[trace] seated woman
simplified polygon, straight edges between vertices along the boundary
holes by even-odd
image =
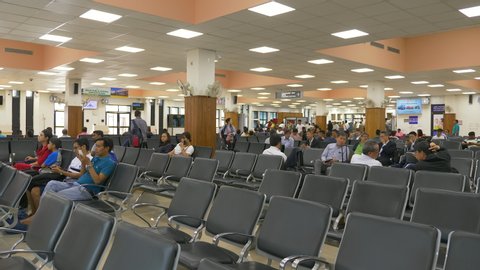
[[[191,134],[188,132],[184,132],[181,136],[180,142],[179,142],[173,150],[169,152],[169,156],[173,156],[177,155],[179,156],[190,157],[194,152],[194,148],[192,144],[191,143]]]
[[[159,146],[156,148],[156,152],[160,153],[164,153],[167,154],[172,151],[175,147],[174,145],[170,143],[170,135],[168,132],[164,132],[161,134]]]
[[[19,162],[15,163],[14,167],[19,170],[39,170],[42,165],[50,154],[52,152],[48,148],[49,141],[53,136],[51,132],[47,128],[41,132],[37,138],[38,142],[42,144],[41,148],[36,150],[35,154],[37,158],[29,156],[26,157],[24,162]]]

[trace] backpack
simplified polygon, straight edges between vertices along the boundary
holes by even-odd
[[[140,129],[134,120],[130,120],[132,121],[133,130],[132,128],[131,145],[132,146],[138,148],[141,146],[141,141],[143,138],[142,133]]]

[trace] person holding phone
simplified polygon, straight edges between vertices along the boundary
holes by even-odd
[[[194,148],[192,144],[191,143],[191,135],[189,132],[185,132],[183,133],[182,133],[180,141],[173,150],[169,152],[169,156],[176,156],[174,155],[180,156],[189,157],[193,154],[194,150]]]

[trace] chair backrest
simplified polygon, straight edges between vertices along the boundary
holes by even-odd
[[[159,146],[160,140],[157,138],[148,138],[146,144],[147,142],[147,145],[148,149],[154,149]]]
[[[8,166],[4,164],[1,164],[0,169],[0,198],[5,191],[5,190],[8,186],[14,177],[16,172],[16,169],[12,167]]]
[[[21,198],[25,192],[29,184],[30,184],[31,176],[21,171],[17,171],[12,179],[3,192],[0,197],[0,205],[2,205],[10,207],[17,208]]]
[[[108,190],[128,193],[130,192],[135,181],[137,177],[139,169],[137,166],[124,163],[120,163],[116,165],[115,170],[111,176],[109,182],[109,186]]]
[[[135,165],[143,169],[147,167],[152,155],[154,152],[154,150],[153,149],[149,149],[141,148],[138,157],[135,163]]]
[[[126,147],[124,155],[121,161],[121,162],[134,165],[136,161],[139,154],[140,148],[128,147]]]
[[[18,141],[11,141],[10,144],[10,151],[11,153],[15,153],[15,156],[14,161],[22,161],[28,156],[34,156],[35,151],[37,146],[37,141],[29,140],[20,140]]]
[[[249,144],[247,141],[237,141],[236,143],[235,141],[234,151],[237,152],[248,152]]]
[[[303,166],[308,167],[313,167],[314,165],[314,161],[321,158],[322,152],[323,154],[324,149],[318,148],[308,148],[303,151]]]
[[[74,150],[73,149],[74,140],[70,138],[66,139],[68,138],[65,138],[61,139],[63,138],[60,139],[62,143],[62,149],[70,150]]]
[[[150,171],[149,175],[156,177],[161,177],[164,173],[169,163],[170,158],[167,154],[157,153],[153,153],[151,156],[150,160],[146,169],[148,171]]]
[[[253,153],[258,155],[263,153],[263,152],[267,146],[265,143],[251,142],[249,147],[248,150],[249,153]]]
[[[215,159],[219,161],[219,164],[217,172],[221,173],[225,173],[229,169],[234,157],[235,153],[232,151],[221,150],[217,150],[215,154]]]
[[[188,175],[189,170],[192,163],[192,158],[190,157],[176,156],[172,156],[170,160],[169,164],[165,172],[166,177],[167,176],[173,176],[179,179]]]
[[[118,161],[122,161],[124,155],[126,151],[126,147],[122,146],[115,146],[113,149],[113,151],[115,154],[118,160]]]
[[[271,199],[266,216],[259,231],[256,247],[259,254],[264,254],[271,259],[280,260],[289,256],[301,254],[307,256],[318,256],[325,239],[330,223],[332,211],[328,205],[297,199],[275,196]]]
[[[404,186],[395,186],[366,181],[355,181],[353,185],[352,193],[347,207],[346,214],[353,212],[360,212],[373,215],[393,218],[402,219],[403,217],[408,197],[408,187]]]
[[[188,177],[191,178],[205,181],[212,182],[216,174],[219,162],[218,161],[218,160],[206,158],[195,158],[188,174]]]
[[[203,219],[213,199],[216,189],[216,185],[212,183],[184,177],[180,181],[173,198],[167,211],[167,216],[182,215],[186,215],[195,219],[177,219],[176,221],[191,227],[197,227],[201,224],[197,219]]]
[[[348,179],[352,182],[358,180],[365,180],[367,175],[368,170],[368,166],[366,165],[360,164],[356,164],[342,163],[338,162],[333,164],[330,171],[329,176],[339,177]]]
[[[7,162],[9,161],[10,153],[10,148],[9,141],[7,141],[4,139],[3,138],[0,142],[0,162]]]
[[[473,177],[474,160],[471,158],[451,158],[451,167],[456,169],[459,173],[469,178]]]
[[[442,231],[442,240],[446,242],[449,232],[459,230],[475,233],[480,233],[480,195],[478,194],[440,190],[421,188],[416,191],[416,197],[411,219],[412,222],[426,224],[434,226]]]
[[[62,148],[60,151],[61,159],[61,163],[60,167],[64,170],[68,170],[69,167],[71,162],[76,156],[72,150],[64,149]]]
[[[461,142],[456,141],[452,141],[444,140],[443,141],[441,146],[446,149],[450,150],[451,149],[461,150],[462,149],[462,145]]]
[[[450,149],[452,150],[448,150],[448,152],[452,158],[467,158],[471,159],[474,158],[474,152],[469,150],[464,150]]]
[[[134,225],[126,222],[123,222],[117,225],[114,241],[105,263],[102,269],[107,270],[132,269],[153,270],[167,270],[176,269],[178,262],[180,251],[180,246],[175,242],[165,239],[159,234]]]
[[[465,176],[458,174],[441,172],[425,171],[417,171],[415,174],[414,181],[411,192],[410,197],[410,205],[413,206],[417,189],[422,188],[429,188],[446,190],[457,191],[463,191],[465,186]]]
[[[478,256],[478,250],[480,250],[480,235],[461,231],[456,231],[449,234],[447,250],[446,259],[443,270],[475,270],[479,268],[480,264],[480,256]]]
[[[267,169],[281,169],[283,163],[283,159],[281,156],[271,155],[267,155],[259,154],[258,157],[252,172],[252,176],[257,179],[262,179],[264,174]]]
[[[121,145],[122,142],[120,140],[120,136],[116,135],[109,135],[108,137],[110,138],[115,146],[115,147]]]
[[[53,251],[54,248],[66,224],[71,212],[73,206],[73,202],[50,192],[48,192],[42,196],[40,206],[33,218],[32,222],[28,228],[25,240],[31,250],[40,250]]]
[[[265,171],[265,175],[258,190],[258,192],[265,194],[267,202],[269,201],[272,196],[294,197],[295,196],[300,185],[302,175],[298,172],[290,171],[285,171],[277,169],[268,169]]]
[[[55,254],[53,265],[57,270],[85,270],[96,269],[97,265],[110,238],[114,222],[114,217],[89,207],[82,204],[77,204],[73,210],[71,215],[59,240],[54,250]],[[72,243],[78,243],[80,238],[83,243],[80,245]]]
[[[194,158],[211,158],[213,150],[211,147],[205,146],[195,146],[194,149],[195,149],[193,154]]]
[[[225,186],[221,186],[208,215],[206,226],[206,232],[214,235],[227,232],[234,232],[251,235],[259,218],[266,196],[258,192],[237,188]],[[248,238],[236,235],[235,235],[233,236],[226,236],[225,239],[234,244],[244,244],[248,242]]]
[[[335,217],[339,215],[339,213],[343,206],[347,192],[349,184],[349,180],[344,178],[316,175],[307,175],[304,180],[300,193],[298,197],[300,199],[312,201],[326,204],[332,207],[332,215]]]
[[[389,218],[368,215],[360,213],[351,213],[347,218],[346,228],[341,242],[335,264],[335,270],[342,270],[366,269],[373,270],[430,270],[435,269],[437,258],[437,254],[439,247],[439,231],[433,227],[421,224],[417,224]]]
[[[413,171],[400,168],[374,166],[369,168],[368,176],[366,180],[385,184],[401,186],[409,186],[413,176]]]
[[[229,170],[232,172],[234,172],[238,170],[240,170],[247,176],[252,172],[257,156],[257,155],[251,153],[237,152],[235,155]]]

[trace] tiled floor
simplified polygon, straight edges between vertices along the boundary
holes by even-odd
[[[12,235],[8,235],[0,234],[0,250],[7,250],[15,243],[19,236]],[[321,256],[326,259],[330,262],[333,262],[338,251],[338,248],[333,246],[328,245],[324,245]],[[160,205],[168,206],[170,199],[162,197],[156,196],[147,195],[142,197],[142,202],[154,202],[162,204]],[[135,215],[134,215],[132,211],[128,211],[123,214],[123,220],[144,227],[147,225]],[[154,220],[158,213],[158,209],[150,208],[139,209],[139,213],[140,213],[149,220]],[[267,260],[263,257],[258,255],[255,251],[251,251],[249,254],[248,260],[252,260],[260,262],[266,263]],[[200,240],[210,242],[212,238],[204,234],[203,234]],[[232,246],[221,244],[234,251],[239,252],[240,248]],[[166,225],[166,217],[163,217],[161,221],[161,225]],[[278,262],[273,262],[273,267],[278,267]],[[180,270],[186,269],[180,266],[177,268]]]

